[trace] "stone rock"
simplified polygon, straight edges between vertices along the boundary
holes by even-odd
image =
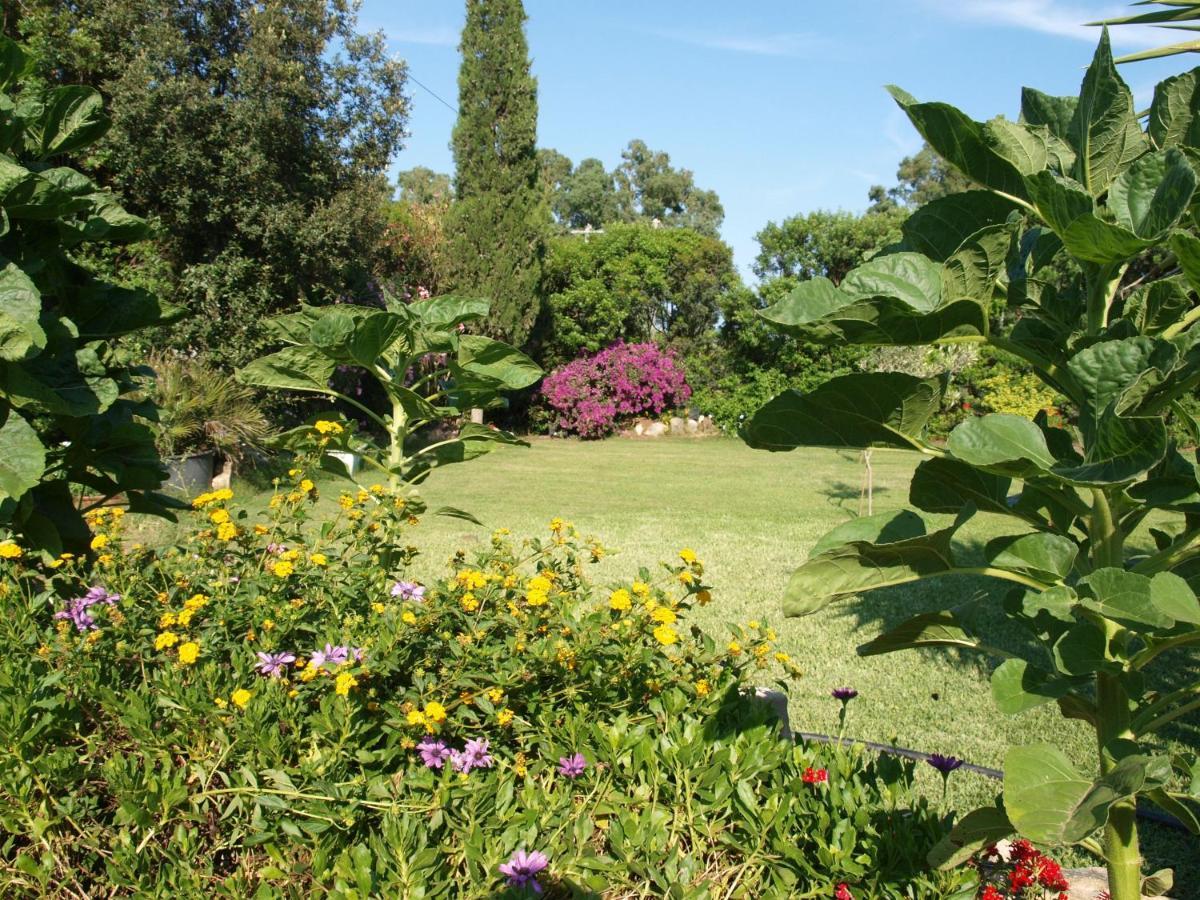
[[[690,434],[697,434],[699,427],[699,422],[695,419],[689,418],[686,422],[686,431]]]
[[[670,420],[670,433],[678,435],[684,433],[685,429],[685,422],[683,418],[679,417],[672,417]]]
[[[639,421],[634,427],[634,433],[639,436],[643,435],[644,431],[644,425]]]
[[[668,432],[668,426],[661,422],[651,422],[642,432],[644,436],[653,437],[658,437],[664,435]]]
[[[215,474],[211,482],[211,489],[215,491],[230,488],[233,471],[233,462],[231,458],[225,457],[222,462],[220,471]]]

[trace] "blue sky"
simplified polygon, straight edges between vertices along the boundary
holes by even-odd
[[[1024,83],[1054,94],[1075,94],[1099,34],[1077,24],[1128,9],[1107,0],[762,0],[526,0],[528,41],[539,86],[539,142],[578,161],[591,155],[614,167],[626,142],[638,137],[694,172],[697,184],[717,191],[727,212],[722,232],[745,274],[757,250],[754,235],[765,223],[821,208],[861,211],[872,183],[893,184],[898,160],[920,148],[920,139],[881,87],[895,82],[920,99],[945,99],[981,120],[1002,113],[1015,118]],[[363,0],[359,27],[386,33],[392,52],[408,62],[411,76],[452,104],[457,101],[458,36],[466,5],[458,0]],[[449,144],[455,113],[413,82],[410,134],[393,170],[423,165],[448,173],[454,169]],[[1139,103],[1148,104],[1155,81],[1191,65],[1186,57],[1122,67]],[[1118,53],[1173,41],[1173,32],[1120,28],[1112,33]]]

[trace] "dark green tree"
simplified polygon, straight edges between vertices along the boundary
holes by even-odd
[[[915,209],[949,194],[970,190],[975,185],[972,181],[950,165],[926,142],[918,153],[902,159],[897,168],[897,183],[889,189],[879,185],[871,187],[868,195],[873,204],[870,212],[884,212],[897,208]]]
[[[258,355],[266,339],[261,324],[269,313],[294,306],[301,297],[316,302],[367,294],[383,228],[384,172],[403,138],[407,112],[404,63],[390,60],[381,35],[358,34],[351,0],[27,0],[4,23],[33,47],[37,78],[51,84],[85,84],[99,89],[112,113],[113,129],[79,164],[95,181],[120,193],[131,210],[157,223],[159,239],[147,249],[167,262],[162,294],[193,312],[168,335],[173,343],[208,350],[217,362],[239,363]]]
[[[455,196],[448,224],[454,290],[490,299],[492,308],[484,327],[489,334],[518,345],[526,341],[540,310],[539,288],[550,215],[546,193],[540,180],[537,147],[537,84],[531,73],[524,24],[526,17],[521,0],[468,0],[466,20],[460,44],[462,59],[459,77],[459,115],[452,141],[456,167]]]

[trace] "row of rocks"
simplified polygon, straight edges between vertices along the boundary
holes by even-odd
[[[703,415],[698,418],[673,417],[667,422],[645,418],[636,420],[631,429],[624,433],[628,436],[643,437],[660,437],[668,434],[694,436],[716,435],[719,431],[709,416]]]

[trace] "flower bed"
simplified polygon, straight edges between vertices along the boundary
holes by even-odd
[[[909,794],[913,765],[844,748],[799,745],[779,739],[771,711],[741,697],[750,675],[771,665],[798,674],[766,622],[737,626],[720,642],[687,622],[691,609],[712,599],[701,562],[689,549],[661,568],[600,589],[584,573],[605,550],[558,519],[540,537],[519,541],[500,530],[477,556],[455,555],[445,578],[421,585],[408,576],[420,501],[378,486],[343,493],[333,522],[308,521],[320,487],[296,468],[261,517],[252,517],[224,490],[195,498],[195,526],[180,545],[159,551],[125,544],[120,509],[91,515],[97,559],[34,560],[14,546],[4,554],[7,631],[0,667],[0,789],[4,810],[0,876],[5,892],[94,896],[117,892],[237,895],[327,891],[336,896],[493,896],[507,886],[514,894],[656,896],[938,896],[974,880],[972,872],[926,873],[925,854],[945,833],[934,808]]]

